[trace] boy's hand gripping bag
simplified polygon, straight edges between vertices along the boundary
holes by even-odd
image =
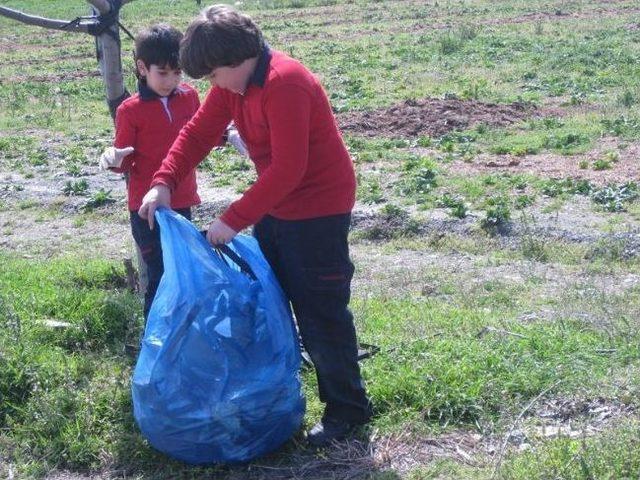
[[[253,238],[240,235],[235,238],[225,256],[220,256],[190,222],[171,210],[161,209],[156,212],[161,235],[165,271],[150,311],[140,354],[133,374],[132,393],[135,418],[143,434],[155,448],[175,458],[194,464],[244,462],[276,449],[291,437],[300,427],[305,408],[299,376],[300,352],[289,306],[274,275]]]

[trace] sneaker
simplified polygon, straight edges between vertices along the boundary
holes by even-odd
[[[319,422],[308,432],[307,437],[309,444],[315,447],[324,447],[335,441],[344,440],[353,430],[357,426],[337,419],[329,418],[325,418]]]

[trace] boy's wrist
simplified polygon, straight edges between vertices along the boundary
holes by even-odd
[[[157,187],[166,189],[169,193],[171,193],[173,189],[171,187],[168,183],[163,180],[155,180],[151,182],[150,188],[154,188]]]

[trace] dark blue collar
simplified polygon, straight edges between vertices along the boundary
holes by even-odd
[[[159,95],[148,86],[146,80],[139,78],[138,81],[138,92],[141,100],[146,101],[161,98],[161,96]],[[178,89],[176,87],[171,93],[168,97],[171,97],[176,94]]]
[[[261,87],[263,87],[266,80],[267,72],[270,62],[272,55],[269,46],[265,43],[264,47],[258,55],[258,59],[255,70],[249,80],[249,85],[255,85]]]

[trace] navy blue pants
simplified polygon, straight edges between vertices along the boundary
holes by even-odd
[[[147,269],[148,282],[144,302],[144,318],[147,319],[149,311],[157,290],[159,283],[164,271],[159,229],[158,221],[154,225],[154,230],[150,230],[147,220],[141,218],[136,211],[130,211],[130,219],[132,234],[140,252]],[[191,208],[184,209],[175,209],[175,211],[189,220],[191,220]]]
[[[254,228],[254,234],[293,307],[302,341],[314,364],[318,381],[320,400],[326,404],[324,416],[355,424],[367,423],[371,415],[371,404],[366,395],[357,360],[357,343],[353,317],[348,307],[350,296],[350,286],[354,268],[350,260],[347,240],[350,223],[350,214],[344,214],[297,221],[280,220],[270,216],[264,217]]]

